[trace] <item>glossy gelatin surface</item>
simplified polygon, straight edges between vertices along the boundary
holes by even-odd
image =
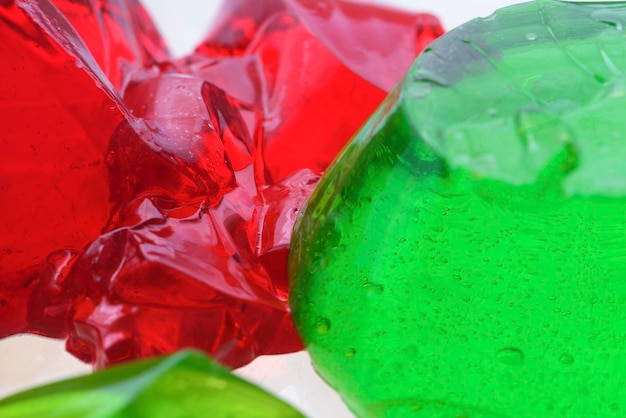
[[[317,186],[295,230],[290,259],[291,302],[295,322],[320,374],[337,389],[359,417],[518,417],[623,417],[626,411],[624,338],[626,334],[626,169],[626,130],[621,120],[626,107],[624,3],[579,4],[542,0],[502,9],[489,18],[473,20],[438,39],[420,56],[403,81],[349,145]]]
[[[149,418],[163,416],[174,418],[203,418],[208,416],[218,418],[242,417],[257,418],[302,418],[301,414],[286,404],[257,387],[237,377],[205,356],[193,351],[182,351],[169,356],[133,362],[89,375],[59,382],[22,392],[0,401],[0,418],[18,418],[44,416],[52,418]]]
[[[355,58],[336,53],[359,41],[359,49],[372,51],[369,67],[407,68],[418,51],[443,31],[433,16],[390,11],[366,5],[351,6],[356,13],[343,14],[346,2],[271,1],[226,1],[215,28],[193,54],[177,59],[170,56],[152,22],[136,0],[11,0],[0,2],[0,72],[0,243],[0,337],[27,332],[68,339],[68,351],[98,367],[190,347],[202,349],[224,364],[237,368],[259,355],[292,352],[302,348],[289,314],[286,263],[292,228],[298,210],[333,157],[384,98],[388,86],[398,81],[400,74],[368,71]],[[372,20],[370,44],[362,37],[355,40],[327,26],[320,18],[325,6],[335,8],[343,26],[356,34],[363,20]],[[379,41],[399,31],[405,34],[401,42],[389,42],[385,57],[376,53]],[[308,29],[311,18],[320,31]]]

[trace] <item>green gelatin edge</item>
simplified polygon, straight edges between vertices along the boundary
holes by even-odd
[[[525,418],[550,417],[626,417],[626,73],[626,3],[571,3],[543,0],[504,8],[488,18],[473,20],[436,40],[419,58],[399,86],[341,154],[319,184],[297,224],[290,258],[291,298],[294,320],[321,376],[339,392],[359,417]]]
[[[170,356],[130,363],[85,376],[47,385],[11,396],[0,401],[0,418],[44,417],[49,418],[172,418],[304,418],[301,414],[288,405],[259,388],[233,375],[229,371],[198,352],[183,351]]]

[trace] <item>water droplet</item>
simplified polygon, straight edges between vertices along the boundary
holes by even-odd
[[[382,294],[384,291],[384,287],[381,285],[371,282],[368,281],[363,284],[363,288],[367,293],[368,294]]]
[[[325,318],[321,318],[316,322],[315,327],[315,328],[318,334],[328,334],[328,333],[330,329],[330,322],[329,320]]]
[[[356,349],[350,347],[346,350],[345,355],[346,357],[350,358],[355,356],[356,354]]]
[[[519,365],[523,363],[525,356],[522,350],[518,348],[514,347],[507,347],[500,349],[497,353],[497,357],[500,362],[504,364],[511,365]]]
[[[526,39],[530,41],[533,41],[537,39],[537,35],[535,33],[529,32],[530,33],[526,33]]]
[[[573,363],[574,363],[574,357],[568,353],[562,353],[559,357],[559,362],[565,365],[569,365]]]

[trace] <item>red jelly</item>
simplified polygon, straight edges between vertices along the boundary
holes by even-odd
[[[0,160],[0,337],[22,332],[68,338],[68,350],[99,367],[134,358],[170,352],[189,346],[203,349],[223,363],[239,367],[259,355],[289,352],[302,348],[289,314],[286,262],[295,215],[331,160],[399,79],[419,50],[442,32],[434,17],[339,1],[275,0],[264,2],[238,0],[225,2],[216,26],[192,55],[173,61],[150,20],[137,1],[17,0],[0,2],[0,51],[2,58]]]
[[[116,103],[85,69],[92,60],[87,49],[79,41],[68,22],[45,0],[36,5],[29,3],[19,5],[28,9],[24,12],[14,1],[0,4],[0,74],[0,103],[2,110],[0,118],[0,299],[0,337],[30,330],[26,317],[26,306],[37,277],[49,254],[58,249],[81,249],[101,233],[110,213],[109,188],[104,157],[111,136],[122,119]],[[45,17],[66,33],[67,42],[77,41],[70,52],[52,38],[41,25],[32,20],[41,16],[30,9],[41,13],[48,8],[52,11]]]

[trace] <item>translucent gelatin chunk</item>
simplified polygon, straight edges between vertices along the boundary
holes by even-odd
[[[136,0],[16,0],[0,2],[0,25],[3,82],[0,93],[0,337],[25,332],[68,339],[68,351],[100,368],[121,361],[172,352],[184,347],[200,348],[225,365],[240,366],[260,355],[290,352],[302,349],[288,306],[287,257],[293,224],[300,207],[334,156],[384,98],[385,92],[352,68],[336,48],[354,40],[325,33],[323,42],[307,27],[308,15],[286,1],[226,1],[217,26],[191,56],[171,59],[154,25]],[[403,26],[412,42],[400,42],[392,49],[404,57],[416,55],[415,45],[422,45],[440,32],[439,22],[432,20]],[[361,5],[358,19],[344,19],[353,26],[383,9]],[[385,24],[371,31],[372,39],[390,39]],[[393,12],[403,22],[420,22],[418,14]],[[384,60],[391,68],[404,63],[392,58]]]
[[[621,119],[625,109],[625,3],[584,4],[542,0],[502,9],[487,19],[475,19],[438,39],[420,56],[404,80],[349,145],[319,183],[297,225],[290,258],[291,302],[295,322],[321,376],[339,391],[357,415],[364,417],[623,417],[626,411],[623,339],[626,335],[626,168],[626,130]]]
[[[104,156],[111,136],[122,119],[117,103],[93,79],[108,83],[102,74],[90,73],[80,68],[88,65],[93,59],[83,43],[75,43],[72,54],[51,39],[44,28],[32,19],[38,15],[19,3],[10,2],[0,5],[0,72],[4,81],[0,84],[0,161],[0,290],[0,337],[27,331],[26,310],[35,279],[50,253],[61,248],[80,249],[100,233],[110,214],[109,192]],[[48,14],[48,21],[65,30],[68,40],[77,35],[58,12]],[[57,10],[45,0],[39,6]]]
[[[193,351],[182,351],[170,356],[134,362],[89,375],[59,382],[22,392],[0,401],[0,416],[4,418],[18,418],[44,416],[52,418],[116,418],[121,417],[150,418],[160,416],[175,418],[203,418],[208,416],[218,418],[240,417],[259,418],[302,418],[302,414],[259,388],[237,377],[205,356]]]

